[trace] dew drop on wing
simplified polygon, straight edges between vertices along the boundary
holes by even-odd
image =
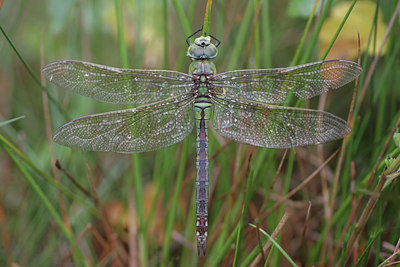
[[[229,127],[230,126],[230,122],[229,119],[225,119],[224,121],[223,119],[223,125],[224,127],[222,128]]]

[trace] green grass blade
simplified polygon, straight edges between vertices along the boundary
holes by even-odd
[[[145,221],[143,205],[143,198],[141,178],[141,164],[140,155],[136,154],[132,154],[133,172],[133,179],[128,179],[126,182],[129,188],[133,189],[134,193],[135,203],[135,207],[137,212],[137,216],[139,220],[139,224],[138,237],[139,240],[141,257],[140,258],[142,266],[148,266],[147,257],[147,243],[146,239],[144,223]],[[115,6],[117,22],[118,35],[118,39],[120,50],[121,63],[124,68],[129,68],[127,48],[124,33],[124,28],[121,3],[121,0],[115,0]],[[139,22],[138,27],[138,34],[140,37],[140,28],[141,24]],[[136,57],[140,57],[140,52],[136,52]],[[139,7],[137,12],[141,13]],[[137,44],[140,46],[141,44]]]
[[[134,52],[134,56],[133,63],[135,68],[140,68],[142,67],[142,63],[143,51],[144,50],[143,45],[142,39],[143,25],[143,18],[144,10],[143,5],[144,5],[143,1],[136,1],[135,7],[136,15],[136,32],[135,37],[136,35],[136,40]]]
[[[135,202],[135,206],[137,214],[139,221],[139,226],[138,233],[141,246],[140,248],[141,256],[141,264],[144,266],[148,266],[147,257],[147,246],[146,231],[145,233],[146,228],[144,224],[145,222],[143,197],[141,177],[141,167],[140,169],[141,163],[140,157],[137,153],[132,155],[133,169],[133,177],[127,181],[127,183],[130,189],[133,189],[134,193]]]
[[[202,35],[204,36],[208,36],[210,33],[210,18],[211,14],[212,0],[207,0],[207,3],[205,13],[203,27]]]
[[[261,64],[260,47],[260,27],[259,22],[260,20],[258,19],[255,24],[254,31],[254,49],[255,67],[257,69],[261,68]],[[254,10],[254,14],[257,14],[259,3],[263,0],[253,0]]]
[[[261,233],[263,233],[274,245],[280,252],[289,262],[292,266],[297,266],[297,265],[290,257],[282,247],[267,233],[264,230],[260,229],[259,229]],[[257,226],[252,224],[248,224],[251,226],[255,228],[257,228]]]
[[[195,238],[195,234],[196,214],[196,195],[194,191],[192,191],[192,196],[190,204],[189,212],[187,214],[186,219],[186,227],[184,231],[184,235],[186,239],[187,240],[193,243],[193,241]],[[193,251],[190,246],[189,248],[184,247],[182,254],[180,265],[182,267],[184,267],[196,264],[199,258],[197,254],[198,253],[193,253]]]
[[[291,66],[297,65],[300,55],[301,51],[302,51],[305,40],[306,37],[309,31],[311,23],[315,15],[315,12],[319,2],[319,0],[316,0],[313,8],[311,13],[310,14],[305,28],[303,34],[301,38],[298,46],[296,50],[294,58],[292,59]]]
[[[247,6],[244,13],[241,24],[240,24],[237,35],[235,39],[234,47],[227,66],[227,70],[231,70],[238,67],[238,63],[242,58],[242,56],[247,39],[247,36],[250,31],[250,29],[253,17],[253,1],[248,1]]]
[[[127,48],[124,35],[124,26],[123,21],[121,4],[121,0],[115,0],[115,7],[117,23],[117,28],[120,52],[120,56],[123,69],[124,68],[129,68],[128,57]]]
[[[3,149],[14,163],[25,179],[29,183],[33,190],[38,196],[45,207],[58,226],[65,237],[71,246],[75,246],[72,252],[72,257],[75,263],[79,265],[88,266],[85,259],[78,246],[76,246],[76,241],[73,236],[65,226],[63,221],[61,217],[53,206],[51,202],[47,197],[40,187],[33,178],[28,171],[21,163],[9,148],[5,147],[4,143],[0,143]]]
[[[22,63],[33,79],[40,88],[41,90],[46,92],[49,99],[57,108],[60,112],[66,119],[70,119],[68,114],[66,114],[64,110],[61,107],[56,99],[50,94],[49,94],[48,90],[41,82],[38,76],[34,73],[32,69],[24,59],[17,49],[16,48],[14,44],[8,36],[6,32],[4,30],[0,24],[0,30],[15,53]]]
[[[269,8],[270,4],[270,1],[261,0],[259,1],[263,1],[262,6],[261,15],[261,27],[262,31],[261,38],[262,42],[262,47],[260,55],[261,55],[261,59],[262,65],[259,67],[266,68],[270,68],[272,64],[272,60],[271,55],[272,54],[271,47],[272,38],[271,37],[271,33],[270,12]]]
[[[168,4],[167,0],[163,0],[163,69],[167,69],[168,67],[168,44],[169,40],[168,35]]]
[[[250,265],[259,254],[260,252],[260,246],[256,245],[254,248],[243,261],[240,265],[242,267],[250,266]]]
[[[303,63],[309,61],[311,57],[311,55],[316,45],[319,34],[322,28],[324,22],[329,12],[330,8],[332,4],[332,0],[326,0],[323,7],[320,18],[317,25],[316,26],[306,50],[305,51],[301,60],[301,61],[297,63]]]
[[[237,236],[237,234],[239,230],[240,225],[238,223],[235,228],[232,231],[230,235],[224,244],[224,246],[220,248],[220,249],[215,257],[211,258],[209,258],[209,263],[206,264],[210,266],[213,267],[221,266],[221,263],[226,254],[231,247],[235,240]]]
[[[6,125],[21,119],[25,117],[26,116],[22,116],[15,118],[5,121],[0,122],[0,127],[2,127]]]
[[[254,172],[252,169],[247,180],[247,182],[244,205],[243,206],[239,223],[239,226],[237,234],[236,241],[235,252],[233,262],[233,266],[236,266],[239,255],[240,243],[241,232],[245,222],[244,222],[247,212],[248,206],[250,199],[254,177]]]
[[[353,0],[353,1],[350,6],[341,23],[335,33],[323,56],[322,56],[321,60],[324,60],[327,56],[331,49],[339,34],[348,18],[352,11],[357,1],[358,0]]]
[[[184,176],[184,172],[187,158],[187,153],[189,141],[187,137],[183,142],[182,150],[181,155],[178,171],[176,182],[173,195],[171,207],[169,213],[168,211],[168,216],[166,229],[164,242],[162,251],[163,259],[163,263],[167,262],[169,258],[170,245],[172,234],[174,222],[176,217],[176,213],[178,202],[179,196],[181,192],[181,189]]]
[[[371,251],[372,246],[375,242],[380,236],[383,231],[381,230],[378,231],[370,236],[366,246],[364,249],[363,253],[361,255],[354,266],[356,267],[359,266],[366,266],[366,261],[369,255],[370,249]]]
[[[31,168],[53,186],[59,190],[64,194],[72,199],[73,199],[83,204],[87,202],[79,197],[78,197],[67,188],[63,185],[55,182],[53,177],[50,176],[43,171],[37,166],[24,154],[19,150],[3,136],[0,133],[0,144],[3,148],[9,150],[7,151],[11,151],[21,159]],[[90,206],[85,207],[93,214],[97,216],[98,212],[93,208]]]
[[[22,56],[16,48],[15,46],[4,30],[0,24],[0,30],[3,34],[7,41],[23,64],[31,76],[37,84],[38,85],[44,90],[46,91],[46,89],[42,84],[38,76],[34,73],[32,69],[23,58]]]
[[[190,35],[192,31],[189,20],[188,19],[186,16],[183,8],[180,1],[178,0],[173,0],[172,2],[174,6],[178,16],[180,22],[183,28],[185,35],[188,36]]]
[[[184,10],[179,0],[173,0],[172,2],[178,15],[178,18],[183,29],[185,36],[190,36],[192,33],[191,25],[190,22],[185,14]],[[186,64],[185,63],[187,59],[185,53],[181,53],[177,60],[176,65],[177,70],[182,70],[184,69]]]

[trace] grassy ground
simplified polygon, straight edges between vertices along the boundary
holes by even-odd
[[[258,1],[214,1],[211,16],[211,32],[222,41],[216,63],[218,72],[234,69],[280,67],[320,60],[328,50],[327,58],[340,57],[357,61],[357,31],[360,31],[361,47],[360,61],[364,69],[357,86],[352,83],[325,96],[303,103],[292,103],[322,109],[348,119],[354,130],[348,138],[323,145],[293,149],[288,151],[256,148],[229,142],[211,130],[209,147],[211,186],[207,256],[198,258],[195,246],[195,209],[194,194],[195,164],[195,134],[191,135],[181,143],[155,152],[131,156],[111,153],[83,152],[52,144],[50,136],[54,129],[73,118],[123,108],[94,101],[52,86],[39,86],[40,69],[45,63],[65,59],[84,60],[106,65],[187,71],[189,60],[186,56],[186,37],[202,25],[205,5],[202,1],[65,1],[61,0],[41,1],[16,0],[3,2],[0,11],[0,25],[12,41],[26,64],[33,70],[31,74],[3,35],[0,40],[0,122],[23,116],[24,118],[0,126],[0,217],[1,235],[0,264],[48,266],[71,263],[78,265],[125,265],[139,262],[141,266],[203,266],[239,265],[244,266],[312,266],[370,266],[394,264],[399,261],[400,222],[399,218],[400,186],[397,178],[399,148],[391,138],[399,123],[400,85],[398,0],[374,1],[369,12],[360,9],[361,1],[357,2],[332,50],[327,49],[350,7],[338,8],[341,2],[325,0],[323,10],[318,7],[302,43],[302,38],[314,1],[263,1],[259,10]],[[58,169],[54,166],[56,158],[62,167]],[[354,87],[357,96],[352,106]],[[353,19],[360,13],[362,20]],[[337,13],[337,20],[329,20]]]

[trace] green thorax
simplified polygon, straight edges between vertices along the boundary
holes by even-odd
[[[192,75],[202,75],[201,78],[203,79],[207,78],[205,77],[203,78],[202,76],[216,75],[216,68],[214,63],[210,60],[196,60],[192,62],[189,67],[189,74]],[[200,80],[203,82],[205,82],[205,80]]]

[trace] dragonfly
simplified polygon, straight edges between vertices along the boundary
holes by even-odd
[[[358,77],[363,69],[355,62],[341,59],[320,61],[292,67],[267,69],[249,69],[229,71],[217,74],[213,60],[217,57],[220,41],[214,36],[205,34],[197,37],[192,44],[189,39],[196,35],[201,29],[186,38],[188,49],[186,54],[191,60],[188,73],[166,70],[124,69],[105,66],[81,61],[67,60],[50,63],[42,69],[44,76],[50,81],[61,87],[81,95],[100,101],[115,104],[137,105],[137,107],[86,116],[74,120],[63,125],[54,132],[53,139],[56,143],[69,147],[82,150],[127,153],[139,153],[157,150],[181,142],[196,128],[196,230],[198,255],[205,255],[208,225],[209,173],[208,144],[209,123],[212,122],[213,129],[222,136],[240,143],[267,148],[285,149],[323,143],[342,138],[348,135],[351,131],[349,124],[341,118],[323,111],[287,106],[290,99],[294,97],[303,100],[309,99],[345,85]]]

